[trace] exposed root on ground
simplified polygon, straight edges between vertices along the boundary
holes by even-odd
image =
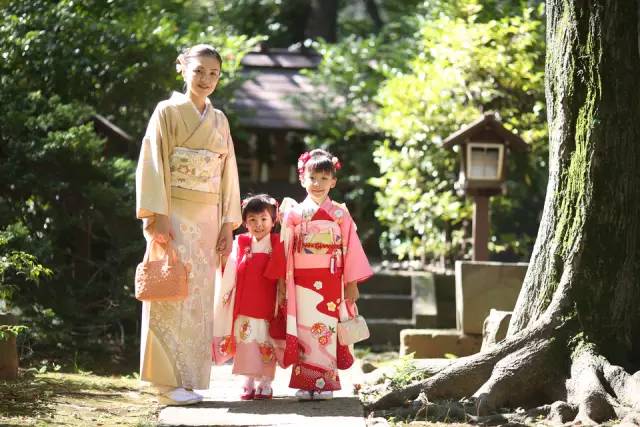
[[[484,353],[480,353],[458,359],[452,364],[435,375],[416,384],[387,393],[371,404],[367,405],[367,410],[376,410],[402,406],[408,402],[417,398],[420,393],[424,392],[429,399],[458,399],[471,396],[491,377],[495,365],[510,354],[528,346],[533,341],[548,339],[558,325],[550,322],[539,322],[539,324],[524,333],[518,334],[499,345]]]
[[[462,358],[433,376],[416,384],[385,394],[365,408],[374,416],[393,417],[404,419],[425,419],[441,421],[460,421],[490,425],[509,423],[530,423],[543,419],[555,423],[573,422],[591,426],[614,418],[636,425],[640,420],[640,372],[631,375],[621,367],[613,365],[587,345],[582,345],[570,353],[568,349],[568,331],[574,329],[566,324],[540,321],[536,326],[525,330],[487,352]],[[520,408],[514,412],[501,413],[505,408]]]

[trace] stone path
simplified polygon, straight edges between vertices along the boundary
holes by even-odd
[[[204,401],[197,405],[182,407],[166,407],[160,412],[158,424],[162,426],[301,426],[310,427],[314,426],[333,427],[365,427],[362,406],[353,393],[353,384],[362,382],[362,372],[358,361],[348,371],[339,371],[343,389],[335,394],[334,400],[301,402],[294,397],[295,390],[288,388],[290,369],[278,369],[274,383],[274,399],[267,401],[240,401],[238,396],[241,386],[241,380],[231,375],[231,364],[214,367],[212,371],[211,389],[199,391],[204,397]]]

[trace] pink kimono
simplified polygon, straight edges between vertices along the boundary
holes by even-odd
[[[317,391],[340,390],[340,384],[337,369],[348,369],[354,361],[348,347],[340,344],[337,339],[338,307],[342,301],[342,287],[349,282],[361,282],[373,274],[356,232],[356,227],[345,206],[327,199],[319,206],[310,197],[284,211],[283,232],[287,253],[287,332],[284,364],[294,363],[289,387]]]

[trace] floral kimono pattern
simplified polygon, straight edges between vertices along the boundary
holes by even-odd
[[[339,343],[336,332],[338,320],[338,308],[342,301],[342,287],[348,282],[361,282],[373,274],[356,232],[356,227],[345,206],[326,199],[320,207],[308,197],[300,204],[283,202],[285,212],[282,232],[287,252],[287,338],[284,361],[293,362],[292,375],[289,386],[293,388],[318,391],[340,390],[339,369],[347,369],[354,361],[348,347]]]

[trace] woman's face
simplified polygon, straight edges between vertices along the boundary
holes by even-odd
[[[187,91],[199,98],[205,98],[213,93],[220,77],[221,70],[221,66],[219,62],[215,57],[209,56],[197,56],[189,59],[185,68],[182,73],[187,86]]]

